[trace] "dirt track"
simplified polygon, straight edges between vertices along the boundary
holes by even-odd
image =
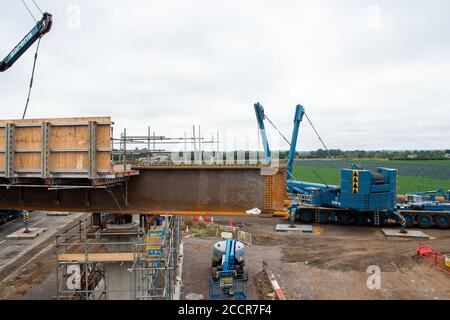
[[[286,223],[280,219],[245,218],[240,220],[244,222],[246,230],[252,233],[253,245],[246,248],[247,260],[246,264],[249,272],[249,299],[267,298],[266,291],[262,296],[257,286],[263,260],[267,261],[284,289],[288,299],[450,299],[450,276],[440,271],[432,269],[426,261],[419,263],[413,258],[419,241],[417,240],[385,238],[379,228],[365,227],[347,227],[335,225],[315,225],[315,234],[287,234],[274,232],[275,223]],[[208,293],[208,280],[212,246],[217,239],[213,238],[203,239],[185,238],[185,260],[183,274],[184,294],[194,293],[201,294],[206,298]],[[450,230],[428,230],[424,231],[435,239],[425,242],[441,252],[450,252]],[[369,266],[378,266],[381,271],[381,289],[369,290],[366,283],[370,275],[367,271]]]

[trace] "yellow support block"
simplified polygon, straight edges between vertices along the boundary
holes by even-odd
[[[287,211],[274,211],[273,213],[273,217],[278,217],[287,218],[289,216],[289,212]]]

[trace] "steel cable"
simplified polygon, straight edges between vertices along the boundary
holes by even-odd
[[[27,110],[30,99],[31,92],[33,84],[35,69],[37,59],[40,43],[41,38],[39,38],[35,54],[31,77],[30,82],[28,94],[26,103],[23,114],[22,119],[24,119],[26,115]]]

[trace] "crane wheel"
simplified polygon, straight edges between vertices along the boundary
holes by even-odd
[[[309,223],[313,221],[314,221],[314,216],[312,211],[310,210],[301,210],[299,214],[300,220],[305,223]]]
[[[328,223],[330,218],[330,214],[328,212],[324,211],[320,211],[319,214],[319,222],[320,224],[324,224]]]
[[[219,261],[218,263],[214,258],[213,256],[212,259],[210,260],[212,260],[211,264],[213,268],[217,267],[219,265]]]
[[[422,228],[429,228],[432,226],[433,220],[432,216],[427,214],[423,214],[425,215],[419,215],[417,219],[417,221],[418,225]]]
[[[406,227],[408,227],[409,228],[414,226],[415,224],[415,219],[414,215],[408,214],[404,214],[403,217],[405,218],[406,222]]]
[[[338,220],[339,224],[343,225],[347,225],[351,224],[351,221],[352,217],[350,213],[346,212],[343,212],[338,215]]]
[[[449,215],[445,214],[438,214],[440,215],[436,215],[434,219],[435,224],[439,227],[437,228],[445,229],[449,227],[450,221]]]
[[[364,226],[368,223],[368,219],[366,215],[363,213],[355,213],[353,219],[354,219],[354,223],[358,226]]]

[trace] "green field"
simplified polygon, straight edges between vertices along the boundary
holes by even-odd
[[[395,161],[380,159],[369,159],[365,160],[359,159],[352,160],[348,159],[338,160],[299,160],[295,162],[293,173],[294,177],[299,180],[306,181],[339,185],[340,183],[340,170],[337,168],[350,168],[352,163],[357,163],[363,166],[363,169],[374,170],[378,167],[394,168],[399,170],[399,194],[404,194],[417,191],[428,191],[441,188],[445,190],[450,190],[450,160],[410,160],[406,161],[396,160]]]

